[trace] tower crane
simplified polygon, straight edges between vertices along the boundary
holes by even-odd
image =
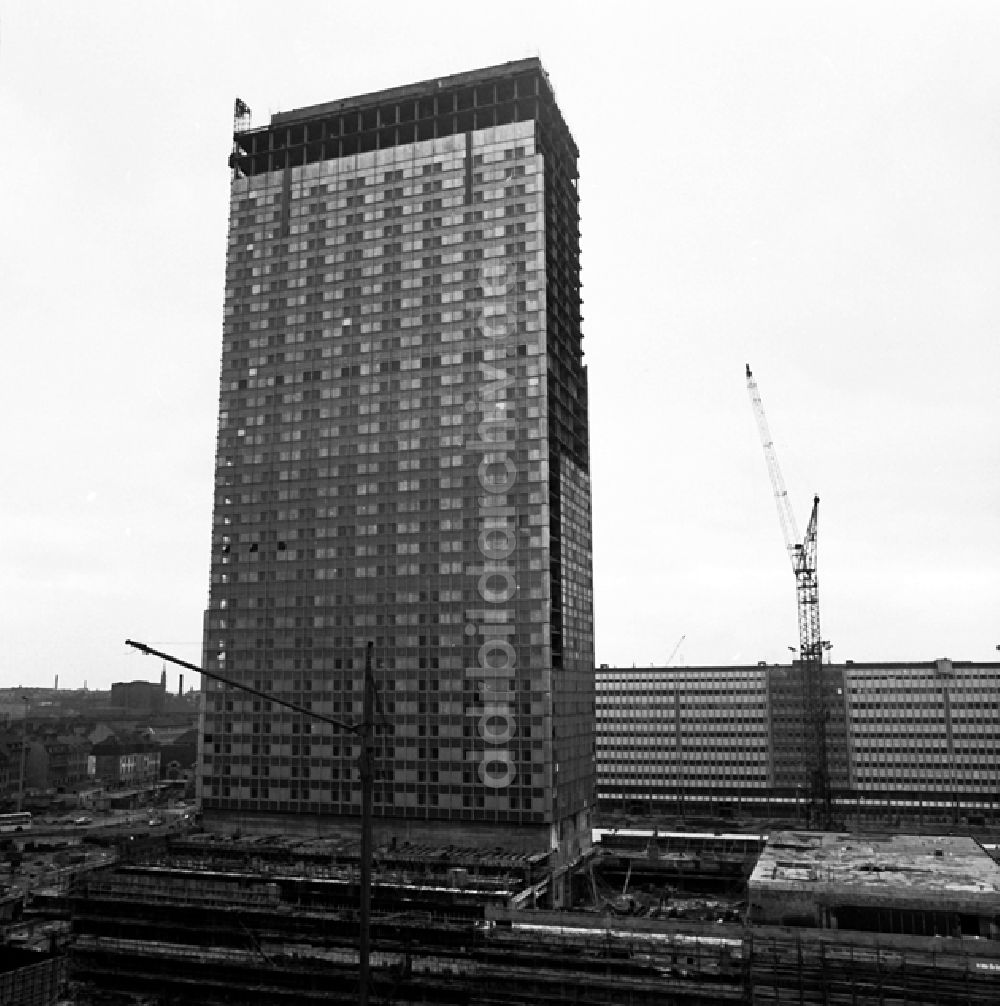
[[[821,638],[817,570],[817,523],[819,496],[814,496],[812,511],[804,537],[800,539],[798,529],[780,468],[757,384],[748,365],[746,365],[746,381],[758,427],[783,534],[796,582],[801,680],[806,725],[804,751],[809,787],[809,805],[814,816],[827,828],[831,820],[831,805],[826,736],[827,713],[822,680],[822,656],[824,645]]]

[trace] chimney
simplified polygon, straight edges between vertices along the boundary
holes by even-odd
[[[184,676],[182,672],[179,676],[178,697],[182,697],[183,695]]]

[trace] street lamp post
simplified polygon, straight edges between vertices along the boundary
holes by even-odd
[[[25,786],[25,778],[28,712],[30,707],[27,697],[25,695],[23,709],[21,738],[19,783],[16,810],[18,813],[22,812]]]
[[[232,688],[255,695],[271,703],[283,706],[304,715],[357,735],[360,740],[359,772],[362,788],[362,811],[360,879],[359,940],[359,1006],[367,1006],[370,981],[370,899],[373,803],[373,766],[372,762],[374,699],[374,680],[372,668],[373,641],[369,641],[366,648],[362,722],[352,723],[328,716],[242,683],[155,649],[141,642],[126,640],[126,644],[147,655],[152,655],[186,668]]]
[[[372,656],[373,644],[370,640],[366,650],[362,723],[360,727],[361,748],[359,762],[359,769],[362,791],[362,823],[360,877],[359,990],[359,1006],[367,1006],[370,981],[370,950],[369,946],[372,840],[373,784],[372,746],[374,706],[374,681],[372,671]]]

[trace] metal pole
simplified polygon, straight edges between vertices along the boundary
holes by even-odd
[[[237,690],[243,691],[339,728],[359,735],[361,742],[359,773],[362,786],[362,833],[361,837],[359,947],[359,1006],[367,1006],[370,981],[370,952],[369,947],[372,829],[372,804],[373,772],[372,759],[374,716],[374,693],[375,685],[372,669],[373,641],[368,641],[365,662],[363,710],[363,721],[359,724],[353,724],[324,715],[210,671],[139,642],[126,639],[126,645],[189,669]]]
[[[360,938],[359,942],[360,974],[359,1006],[367,1006],[370,980],[369,951],[373,793],[372,745],[374,709],[374,681],[372,671],[373,642],[369,640],[366,651],[364,681],[363,715],[360,732],[361,750],[359,762],[362,791],[362,807],[360,921]]]
[[[137,649],[147,655],[152,655],[194,671],[208,678],[219,682],[231,688],[252,694],[274,704],[282,706],[304,715],[332,725],[347,731],[357,733],[359,729],[359,724],[354,724],[321,714],[305,707],[226,677],[153,648],[145,644],[131,640],[126,640],[126,645]]]
[[[16,806],[16,810],[19,814],[23,808],[23,801],[25,785],[25,774],[27,731],[27,724],[29,705],[25,697],[22,724],[22,730],[20,760],[20,773],[18,793]]]

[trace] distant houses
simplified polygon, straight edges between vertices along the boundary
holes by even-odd
[[[89,805],[103,792],[152,786],[169,777],[172,782],[192,778],[197,757],[197,703],[195,693],[185,696],[166,693],[164,677],[158,682],[139,681],[115,683],[108,692],[43,689],[0,689],[0,810],[43,808],[53,803]]]

